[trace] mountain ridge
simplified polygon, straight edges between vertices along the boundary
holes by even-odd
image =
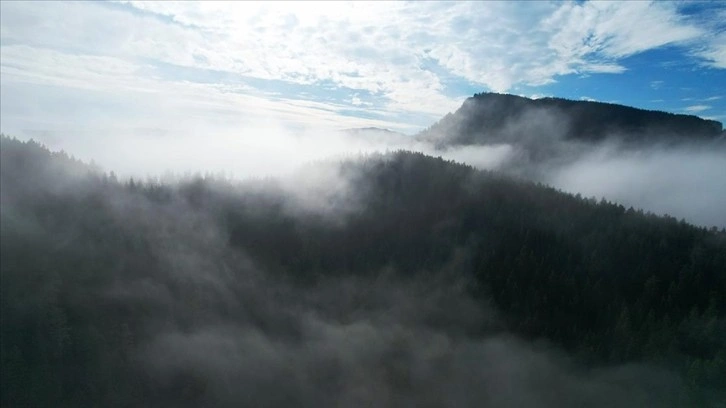
[[[434,141],[442,145],[479,144],[520,141],[525,133],[538,132],[557,139],[577,141],[599,142],[614,137],[630,143],[646,143],[654,141],[708,140],[722,137],[724,133],[722,122],[689,115],[642,109],[625,105],[593,101],[580,101],[550,97],[534,99],[509,94],[479,93],[466,99],[460,108],[444,117],[415,136],[420,139]]]

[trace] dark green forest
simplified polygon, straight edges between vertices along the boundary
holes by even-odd
[[[418,135],[420,139],[436,141],[441,145],[480,144],[508,142],[533,142],[532,135],[537,135],[535,139],[541,139],[544,133],[551,134],[554,138],[572,141],[599,142],[611,138],[633,145],[645,145],[664,142],[673,143],[710,140],[724,136],[723,123],[713,120],[703,119],[697,116],[639,109],[634,107],[602,102],[563,99],[550,97],[533,99],[508,94],[480,93],[467,99],[456,112],[450,113]],[[551,143],[554,139],[548,136],[544,142]]]
[[[0,254],[2,398],[3,407],[156,406],[490,406],[504,407],[635,406],[718,407],[726,398],[726,230],[696,227],[671,217],[658,216],[603,200],[564,193],[546,186],[408,151],[370,155],[331,164],[349,188],[324,195],[324,210],[297,205],[295,197],[275,179],[236,181],[200,175],[174,182],[122,179],[32,141],[24,142],[4,136],[0,139]]]

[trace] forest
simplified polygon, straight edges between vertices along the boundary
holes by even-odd
[[[0,408],[726,408],[726,1],[334,1],[56,1],[0,0]]]
[[[2,136],[0,147],[0,289],[2,406],[158,406],[465,406],[520,407],[631,406],[718,407],[726,398],[726,230],[693,226],[669,216],[659,216],[596,198],[564,193],[554,188],[415,152],[399,151],[309,165],[335,175],[339,183],[294,190],[278,178],[235,180],[200,174],[173,180],[121,180],[115,175],[34,142]]]
[[[678,143],[710,140],[725,136],[721,122],[689,115],[647,110],[610,103],[548,97],[533,99],[509,94],[479,93],[467,99],[456,112],[450,113],[416,136],[424,140],[435,140],[442,146],[455,144],[484,144],[502,142],[520,142],[534,135],[540,137],[541,133],[551,133],[546,140],[559,139],[574,141],[598,142],[614,138],[632,145],[646,145],[658,142]]]

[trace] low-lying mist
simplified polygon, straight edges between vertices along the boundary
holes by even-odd
[[[720,362],[709,354],[721,320],[708,314],[709,297],[687,298],[689,287],[721,282],[712,269],[719,269],[719,237],[706,231],[589,202],[491,172],[485,172],[415,153],[369,154],[358,160],[318,160],[280,178],[249,178],[242,181],[191,177],[174,181],[120,182],[34,144],[3,139],[1,215],[3,331],[3,399],[17,405],[126,406],[391,406],[473,407],[682,406],[701,390],[689,382],[719,377],[701,362],[686,376],[681,362],[695,353]],[[640,317],[653,290],[653,271],[685,288],[670,290],[682,310],[664,330],[640,332],[640,319],[668,322],[669,316]],[[694,346],[689,337],[679,338],[686,325],[702,329],[711,346],[682,355],[668,350]],[[512,163],[525,157],[513,147],[481,146],[481,152],[500,154]],[[614,299],[624,299],[631,287],[638,289],[630,303],[611,307]],[[619,244],[623,236],[651,251],[640,260],[641,247]],[[473,148],[447,151],[477,156]]]
[[[608,104],[587,105],[572,101],[548,99],[534,100],[509,95],[483,94],[468,99],[460,109],[444,118],[420,134],[421,139],[434,141],[438,147],[449,149],[464,146],[498,146],[509,154],[495,164],[497,169],[511,175],[549,184],[566,191],[609,200],[662,215],[667,214],[700,225],[726,227],[726,213],[723,209],[726,197],[726,140],[723,133],[719,134],[719,122],[708,123],[698,118],[648,111]],[[473,165],[477,163],[458,156]]]
[[[397,150],[410,150],[474,164],[482,168],[495,168],[506,158],[510,150],[508,146],[471,146],[453,147],[440,151],[431,144],[400,133],[370,130],[339,131],[328,129],[292,129],[281,124],[267,122],[232,131],[227,130],[195,132],[181,132],[173,134],[156,134],[143,132],[118,134],[113,131],[102,135],[69,135],[65,137],[40,137],[35,139],[55,150],[63,150],[85,161],[94,161],[107,171],[113,171],[122,178],[132,177],[142,179],[167,175],[200,174],[220,174],[239,179],[274,177],[294,173],[303,165],[321,161],[349,158],[365,154]]]
[[[456,251],[447,264],[435,270],[403,271],[388,267],[363,274],[322,277],[302,285],[265,269],[245,255],[246,248],[232,248],[212,209],[174,194],[159,202],[128,190],[107,188],[77,222],[49,221],[46,217],[6,199],[2,210],[4,251],[18,244],[55,254],[56,272],[44,277],[32,296],[17,286],[26,270],[13,270],[13,262],[4,263],[4,301],[16,308],[34,301],[39,309],[64,306],[62,317],[50,321],[51,345],[69,356],[90,357],[75,342],[92,345],[97,363],[78,360],[75,365],[92,364],[85,370],[101,370],[92,378],[78,377],[67,379],[85,384],[95,403],[116,406],[146,404],[151,406],[286,407],[421,407],[609,407],[678,406],[684,397],[682,379],[666,370],[638,364],[593,369],[582,366],[557,348],[547,344],[526,342],[511,334],[484,299],[475,299],[469,290],[472,284],[460,265],[466,264],[467,250]],[[80,316],[93,322],[64,335],[58,330]],[[58,205],[84,192],[70,188],[56,193]],[[46,390],[36,398],[84,401],[82,396],[57,396]],[[115,337],[103,340],[95,327],[106,327]],[[72,274],[65,272],[67,258],[73,262]],[[126,242],[123,252],[115,254],[118,242]],[[7,375],[15,375],[21,369],[8,368]],[[114,272],[108,275],[100,273],[99,266]],[[40,187],[30,195],[53,190]]]
[[[459,145],[441,145],[399,133],[374,130],[343,131],[302,129],[295,130],[268,122],[234,132],[186,133],[167,135],[133,134],[72,138],[48,145],[52,148],[61,148],[82,159],[95,162],[123,178],[172,177],[192,173],[222,175],[240,180],[283,176],[282,185],[300,193],[301,203],[315,206],[320,195],[301,193],[322,188],[336,188],[339,192],[351,187],[350,182],[331,166],[336,160],[368,154],[402,149],[421,152],[468,164],[480,169],[499,170],[516,177],[521,177],[552,185],[565,191],[608,200],[663,215],[667,214],[703,226],[726,227],[726,213],[723,209],[726,193],[726,150],[722,141],[641,145],[624,145],[613,138],[596,144],[562,140],[546,126],[542,131],[551,137],[527,137],[525,142]],[[533,156],[532,152],[548,152]],[[324,208],[333,210],[326,203]]]
[[[636,150],[618,149],[608,146],[595,148],[570,163],[555,168],[543,176],[545,182],[569,192],[606,199],[659,214],[666,214],[698,225],[726,227],[726,145],[719,143],[705,144],[695,145],[645,148]]]

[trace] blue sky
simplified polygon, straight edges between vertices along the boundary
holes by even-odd
[[[172,135],[178,132],[228,133],[251,125],[272,124],[292,129],[332,129],[378,126],[413,134],[458,107],[468,95],[485,91],[507,92],[531,97],[548,96],[604,101],[672,112],[693,114],[726,122],[726,3],[722,2],[428,2],[269,2],[265,3],[243,2],[0,2],[0,131],[22,137],[54,134],[59,141],[71,135],[146,132],[150,135]]]

